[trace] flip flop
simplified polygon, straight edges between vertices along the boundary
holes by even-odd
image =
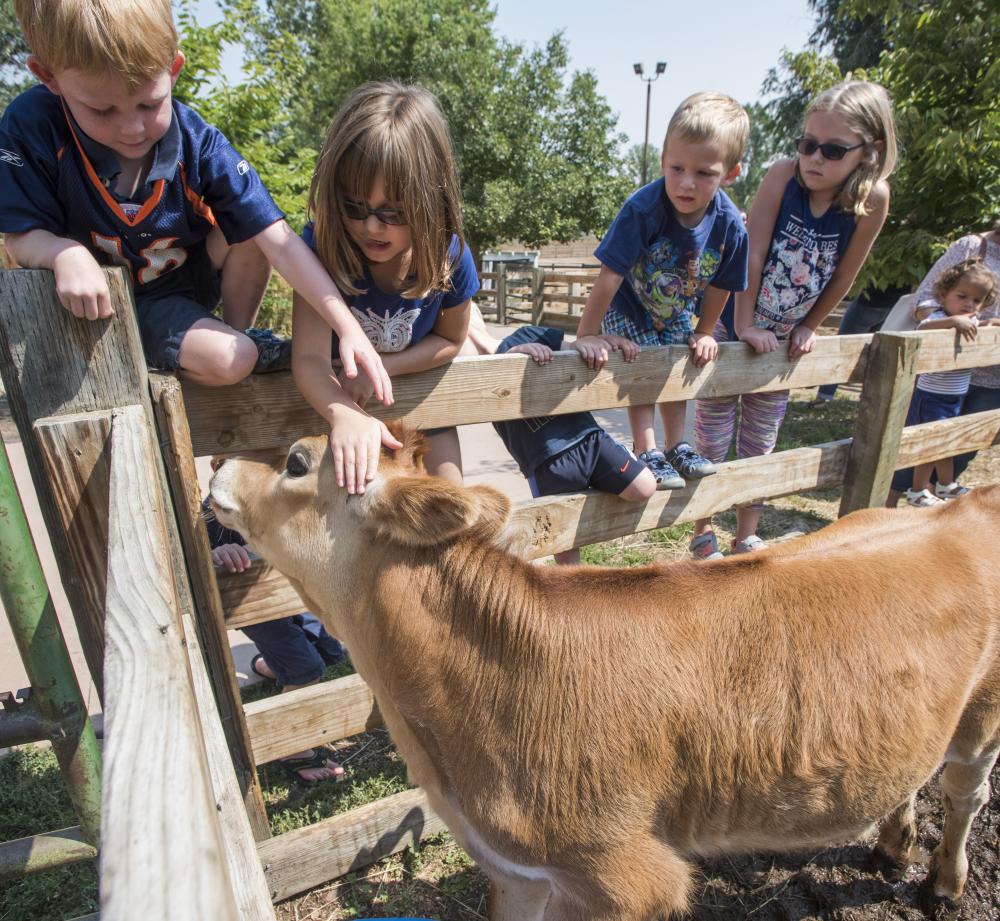
[[[336,762],[331,751],[327,748],[320,746],[313,747],[311,756],[279,759],[275,762],[285,773],[293,783],[309,785],[322,782],[322,780],[311,781],[304,778],[298,772],[305,769],[329,768],[338,772],[331,778],[325,778],[339,783],[344,781],[346,777],[343,767]],[[331,764],[336,765],[335,769],[330,767]]]

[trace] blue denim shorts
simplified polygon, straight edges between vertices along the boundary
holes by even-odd
[[[162,289],[136,294],[136,311],[143,348],[150,368],[171,371],[179,369],[179,352],[184,335],[197,321],[207,318],[218,319],[213,312],[221,299],[221,274],[212,267],[205,254],[201,259],[196,254],[189,257],[189,265],[164,277],[169,281],[176,272],[178,284],[172,287],[163,284]]]
[[[940,394],[915,388],[908,411],[906,421],[907,426],[942,420],[957,417],[960,413],[966,394]]]
[[[576,444],[540,464],[528,479],[529,486],[534,497],[575,492],[590,488],[617,495],[624,491],[645,467],[633,454],[604,431],[600,430],[590,433]]]

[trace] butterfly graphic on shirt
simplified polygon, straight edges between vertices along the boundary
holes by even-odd
[[[419,308],[400,311],[396,313],[383,316],[368,308],[363,312],[354,307],[350,308],[375,349],[381,353],[402,351],[411,344],[414,325],[421,312]]]

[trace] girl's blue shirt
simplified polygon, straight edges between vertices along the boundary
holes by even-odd
[[[449,248],[449,256],[452,261],[452,272],[447,288],[430,292],[422,298],[409,298],[397,293],[387,293],[378,288],[367,265],[363,277],[354,282],[355,287],[363,289],[359,294],[342,293],[348,306],[377,351],[381,353],[401,351],[426,337],[432,330],[441,311],[461,305],[476,295],[481,287],[471,250],[460,241],[457,235],[453,235]],[[315,241],[312,221],[303,228],[302,239],[315,251]],[[339,340],[333,333],[333,357],[339,355]]]

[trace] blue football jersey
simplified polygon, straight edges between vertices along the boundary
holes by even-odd
[[[84,244],[102,264],[129,267],[138,294],[190,288],[197,277],[192,263],[204,258],[204,241],[216,224],[230,243],[243,242],[283,217],[255,171],[218,130],[204,121],[195,111],[175,100],[170,128],[154,149],[154,159],[144,186],[130,200],[116,194],[113,187],[120,168],[115,153],[82,133],[60,98],[41,85],[20,94],[0,118],[0,231],[11,233],[40,228]]]

